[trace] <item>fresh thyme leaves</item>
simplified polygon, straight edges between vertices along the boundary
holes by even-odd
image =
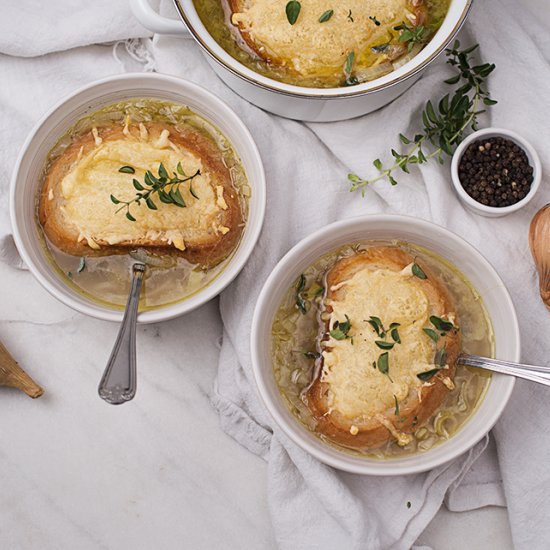
[[[290,0],[286,5],[286,15],[288,20],[291,25],[295,24],[297,20],[301,10],[301,6],[300,2],[295,0]]]
[[[371,325],[378,336],[382,338],[385,338],[386,333],[383,326],[382,322],[379,317],[371,316],[367,322]]]
[[[386,350],[392,350],[395,344],[391,342],[381,341],[375,341],[375,344],[381,349]]]
[[[407,501],[406,505],[409,510],[411,507],[411,502],[409,501]]]
[[[349,317],[345,314],[346,321],[342,322],[336,321],[333,326],[333,328],[330,332],[330,334],[334,339],[339,340],[343,340],[351,337],[348,334],[351,327],[351,323]]]
[[[347,16],[348,21],[353,22],[354,22],[354,19],[352,15],[352,10],[349,10],[349,12]]]
[[[416,262],[414,262],[412,268],[412,274],[420,279],[425,280],[428,278],[426,274],[424,272]]]
[[[438,342],[439,338],[438,334],[433,330],[429,328],[424,328],[423,331],[436,343]]]
[[[369,16],[369,18],[376,26],[380,26],[381,24],[379,20],[374,16]]]
[[[76,273],[77,274],[79,274],[85,270],[86,266],[86,261],[85,257],[81,257],[79,263]],[[76,274],[70,271],[68,273],[67,271],[67,276],[71,279],[73,279],[74,275]]]
[[[316,360],[321,357],[321,354],[317,352],[307,351],[305,352],[303,352],[304,357],[308,358],[309,359]]]
[[[319,21],[321,23],[327,22],[333,16],[334,12],[335,11],[331,9],[326,11],[320,16]]]
[[[359,83],[356,77],[352,75],[353,68],[355,59],[355,52],[353,51],[348,54],[344,66],[344,74],[346,78],[345,83],[346,86],[354,85]]]
[[[395,411],[394,412],[395,416],[400,416],[399,405],[396,395],[394,394],[395,407]]]
[[[389,353],[387,352],[383,352],[379,357],[377,363],[377,367],[380,372],[385,375],[388,376],[389,380],[393,383],[393,381],[390,376],[389,373]]]
[[[85,257],[81,257],[77,271],[78,275],[79,274],[85,270],[86,266],[86,261]]]
[[[447,366],[447,353],[445,347],[444,347],[436,351],[434,358],[434,364],[436,368],[432,369],[428,371],[417,374],[417,376],[420,380],[425,381],[429,380],[441,370]]]
[[[404,22],[399,25],[393,28],[395,30],[401,31],[398,41],[404,43],[408,43],[408,51],[410,52],[416,43],[422,43],[426,41],[428,29],[422,25],[418,26],[413,26]]]
[[[307,312],[306,302],[302,294],[305,288],[306,282],[306,278],[304,274],[301,274],[296,287],[295,297],[295,301],[296,305],[301,313],[305,315]]]
[[[445,347],[443,347],[443,348],[436,351],[434,359],[434,363],[437,367],[442,368],[446,367],[447,361],[447,353]]]
[[[441,370],[442,369],[436,368],[434,369],[417,374],[417,376],[420,380],[424,381],[428,381],[429,380]]]
[[[390,332],[391,336],[395,343],[401,343],[400,336],[398,331],[398,327],[401,326],[397,323],[392,323],[392,325],[390,325]]]
[[[430,317],[430,321],[436,329],[442,332],[448,332],[456,327],[449,321],[444,320],[441,318],[434,315],[433,315],[431,316]]]
[[[119,172],[124,173],[130,174],[134,174],[135,173],[135,169],[133,167],[129,166],[122,166],[119,170]]]
[[[355,174],[348,174],[348,179],[351,183],[350,191],[361,189],[363,197],[367,186],[382,179],[386,179],[394,186],[397,182],[393,174],[400,169],[408,174],[410,165],[426,163],[435,157],[440,163],[444,163],[444,155],[452,155],[456,147],[462,140],[467,129],[478,130],[478,116],[484,112],[483,105],[489,106],[496,103],[490,96],[485,87],[487,78],[495,68],[495,64],[486,64],[473,65],[471,55],[477,49],[478,45],[459,51],[460,43],[456,40],[453,47],[446,50],[447,62],[458,73],[444,82],[450,85],[461,84],[452,94],[445,94],[435,108],[433,101],[428,101],[422,113],[423,131],[410,138],[400,133],[399,137],[402,143],[411,147],[403,154],[393,150],[394,164],[385,168],[379,158],[372,163],[380,174],[370,179],[363,179]]]
[[[382,53],[386,51],[389,47],[389,43],[385,43],[375,46],[372,47],[371,50],[374,53]]]
[[[140,207],[142,200],[150,210],[157,210],[157,206],[153,200],[153,196],[157,196],[160,201],[166,204],[172,204],[179,207],[186,207],[186,203],[181,193],[180,188],[181,184],[189,182],[190,192],[195,198],[199,198],[192,189],[192,180],[201,174],[199,169],[193,175],[180,177],[176,172],[173,172],[173,177],[170,177],[163,163],[160,163],[157,177],[150,170],[146,171],[143,182],[133,178],[132,183],[137,192],[134,198],[129,201],[124,201],[119,199],[112,195],[110,197],[112,203],[122,205],[116,212],[126,209],[126,218],[134,223],[137,219],[130,213],[131,204],[135,204]],[[181,164],[178,164],[177,170],[182,174]],[[123,173],[134,173],[126,171]]]
[[[307,313],[309,302],[321,295],[324,291],[324,287],[317,282],[316,281],[312,283],[308,290],[305,290],[306,282],[306,278],[304,274],[301,274],[296,284],[295,297],[295,303],[301,313],[305,315]]]

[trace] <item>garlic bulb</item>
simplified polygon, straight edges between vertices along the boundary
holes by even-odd
[[[550,204],[547,205],[540,209],[534,217],[530,225],[529,238],[530,247],[539,276],[539,285],[541,298],[548,309],[550,309]]]

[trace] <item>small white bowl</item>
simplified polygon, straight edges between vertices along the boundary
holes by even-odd
[[[137,97],[150,97],[184,104],[219,128],[232,144],[243,163],[251,189],[248,218],[242,238],[236,251],[226,267],[212,283],[192,296],[175,304],[139,313],[138,323],[150,323],[164,321],[189,312],[215,297],[236,277],[245,264],[257,241],[263,224],[266,196],[265,174],[259,152],[248,130],[234,111],[216,96],[203,88],[181,78],[153,73],[134,73],[114,76],[100,80],[81,88],[54,106],[33,129],[24,144],[14,170],[10,191],[10,212],[14,237],[19,253],[29,269],[46,290],[66,305],[82,313],[104,320],[121,322],[123,317],[123,311],[112,309],[84,297],[65,284],[48,260],[39,237],[40,230],[36,218],[36,199],[41,183],[41,176],[48,153],[60,137],[81,118],[110,104]]]
[[[516,211],[520,209],[531,201],[540,186],[542,175],[542,171],[540,159],[534,148],[522,137],[516,133],[507,129],[495,128],[486,128],[473,133],[463,140],[454,153],[451,164],[451,170],[452,180],[455,190],[459,197],[469,209],[480,215],[487,217],[501,217]],[[487,138],[500,137],[508,139],[513,142],[524,150],[530,164],[533,168],[533,181],[529,193],[521,200],[513,205],[502,207],[493,207],[484,205],[473,198],[465,191],[460,181],[458,173],[458,167],[463,154],[466,148],[473,142],[483,138]]]
[[[474,445],[492,428],[502,412],[511,394],[515,381],[513,377],[493,374],[487,392],[475,411],[458,432],[447,441],[423,453],[384,460],[380,460],[352,455],[328,445],[300,423],[288,409],[278,389],[273,370],[270,350],[272,323],[283,296],[301,273],[322,255],[343,245],[361,240],[400,240],[424,247],[446,258],[461,270],[478,291],[486,307],[493,324],[497,358],[519,362],[520,358],[520,332],[513,303],[502,281],[494,269],[478,251],[461,238],[444,228],[416,218],[394,215],[373,215],[342,221],[328,225],[301,241],[284,256],[271,273],[262,290],[256,305],[252,326],[251,343],[253,371],[261,398],[276,423],[296,444],[319,460],[338,469],[354,473],[376,475],[393,475],[410,474],[429,470],[454,459]]]

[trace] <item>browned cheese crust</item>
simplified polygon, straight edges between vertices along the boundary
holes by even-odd
[[[52,244],[67,254],[78,256],[102,256],[128,253],[131,249],[144,248],[157,253],[181,256],[192,263],[207,267],[212,267],[225,259],[234,249],[238,243],[243,229],[243,215],[239,198],[232,182],[229,170],[225,165],[215,143],[191,127],[177,128],[166,123],[144,123],[150,136],[156,139],[166,128],[170,133],[170,141],[196,155],[201,159],[204,171],[210,174],[213,184],[224,186],[224,198],[228,208],[221,213],[221,224],[230,229],[225,235],[215,234],[206,239],[185,242],[186,249],[181,251],[163,241],[143,239],[121,242],[111,246],[108,242],[98,240],[101,249],[94,249],[89,246],[85,239],[78,242],[78,233],[74,227],[64,219],[60,209],[63,200],[58,190],[65,175],[69,172],[80,155],[84,156],[95,148],[94,137],[88,132],[74,140],[59,157],[54,160],[46,171],[39,199],[38,214],[39,220],[47,237]],[[122,128],[98,128],[99,135],[104,142],[121,140],[125,138]],[[139,128],[133,124],[128,128],[133,135],[139,135]],[[56,195],[56,200],[48,200],[50,189]]]
[[[321,381],[323,362],[322,356],[317,362],[317,376],[304,395],[304,400],[318,422],[316,431],[343,446],[364,450],[380,448],[393,438],[390,430],[376,418],[371,418],[361,423],[352,422],[335,410],[328,410],[327,395],[330,385]],[[449,391],[443,380],[446,377],[454,379],[456,362],[461,344],[460,331],[451,331],[440,340],[446,347],[448,368],[441,370],[421,387],[420,393],[411,390],[407,398],[399,403],[399,415],[395,415],[395,408],[391,407],[383,413],[384,419],[392,424],[398,432],[407,434],[415,431],[430,418],[441,405]],[[348,279],[366,266],[386,268],[396,271],[400,271],[413,262],[414,258],[403,250],[387,247],[376,247],[338,261],[326,274],[325,297],[331,300],[339,300],[347,290],[345,286],[332,290],[335,285]],[[422,268],[428,278],[424,280],[417,279],[429,299],[434,314],[443,317],[450,313],[455,314],[455,326],[458,322],[453,302],[447,290],[434,273],[423,265]],[[328,339],[328,323],[320,321],[318,342]],[[358,428],[358,433],[354,436],[350,431],[352,424]],[[373,312],[364,312],[368,316]]]

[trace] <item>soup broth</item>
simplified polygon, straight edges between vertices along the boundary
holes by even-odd
[[[446,286],[454,300],[462,335],[462,351],[468,353],[492,357],[494,352],[494,339],[491,323],[480,296],[460,271],[441,257],[425,249],[403,242],[367,241],[346,245],[322,257],[304,271],[306,283],[302,296],[311,304],[304,315],[296,306],[296,285],[287,291],[276,314],[272,328],[271,354],[275,378],[280,392],[291,413],[309,430],[316,432],[316,420],[302,399],[304,393],[311,384],[315,376],[314,358],[318,331],[318,314],[323,288],[323,278],[326,272],[336,261],[371,247],[380,245],[397,247],[409,253],[432,270]],[[384,459],[424,452],[445,441],[459,430],[473,413],[482,398],[490,380],[490,374],[457,364],[453,390],[449,391],[441,407],[425,424],[417,427],[411,442],[405,446],[399,446],[393,438],[384,447],[366,452],[345,448],[331,441],[323,435],[317,434],[326,443],[351,453],[372,458]]]

